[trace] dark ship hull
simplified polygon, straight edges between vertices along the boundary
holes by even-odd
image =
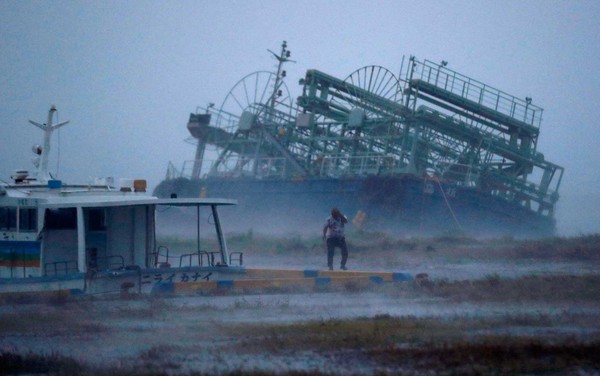
[[[379,231],[402,236],[426,236],[459,235],[478,237],[494,237],[509,236],[534,238],[554,235],[555,221],[547,216],[542,216],[519,205],[508,203],[504,200],[481,191],[445,184],[432,179],[417,178],[409,175],[391,177],[343,178],[338,179],[316,178],[297,180],[215,179],[191,180],[183,178],[163,181],[154,192],[158,196],[168,197],[172,194],[188,197],[221,197],[237,199],[239,204],[234,213],[225,210],[222,214],[231,229],[238,232],[255,231],[261,233],[289,234],[293,233],[318,235],[331,207],[338,206],[353,223],[353,228],[368,231]]]

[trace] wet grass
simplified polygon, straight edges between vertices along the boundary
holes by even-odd
[[[84,333],[93,333],[108,338],[127,327],[122,323],[131,319],[130,335],[145,334],[164,336],[164,341],[146,345],[132,358],[97,367],[59,353],[39,353],[5,346],[0,353],[0,374],[173,375],[335,375],[358,374],[391,375],[600,374],[600,332],[599,327],[600,275],[532,275],[516,278],[492,274],[479,279],[463,280],[426,280],[419,284],[409,283],[368,286],[350,285],[337,288],[349,299],[359,299],[363,291],[375,292],[388,299],[456,305],[488,306],[551,307],[540,311],[525,309],[512,313],[508,310],[492,315],[461,314],[438,317],[377,315],[372,317],[269,323],[238,324],[216,320],[219,315],[260,315],[266,312],[292,312],[295,308],[285,296],[303,291],[272,290],[267,293],[281,293],[283,297],[273,300],[241,295],[232,299],[227,305],[215,306],[208,301],[188,306],[170,297],[136,297],[125,300],[78,297],[54,294],[37,301],[26,295],[10,297],[2,302],[4,309],[0,310],[0,337],[11,336],[52,341]],[[475,240],[457,235],[426,239],[398,239],[375,233],[350,233],[348,239],[352,253],[374,258],[387,256],[390,251],[405,255],[422,255],[426,258],[444,260],[538,261],[580,262],[593,264],[600,261],[600,235],[523,241],[511,239]],[[268,256],[322,257],[321,239],[307,239],[295,236],[276,238],[246,233],[227,238],[230,249]],[[333,366],[329,371],[313,367],[275,369],[268,366],[271,359],[293,359],[298,354],[322,359]],[[225,366],[227,358],[232,355],[262,358],[266,367]],[[211,364],[189,365],[190,359],[198,359],[198,353],[212,353]],[[184,241],[174,242],[176,249],[186,250],[191,245]],[[208,322],[204,321],[202,311],[218,312]],[[222,339],[206,345],[205,338],[212,336]],[[185,342],[170,332],[175,330]]]
[[[341,347],[319,349],[320,354],[328,357],[330,362],[346,364],[343,372],[320,372],[316,369],[308,371],[282,369],[278,371],[237,369],[230,371],[219,372],[198,370],[194,371],[183,371],[180,364],[166,357],[174,349],[154,348],[141,354],[138,360],[133,364],[117,367],[94,367],[78,362],[71,358],[56,354],[42,355],[30,353],[23,355],[5,352],[0,354],[0,364],[4,374],[103,375],[333,375],[352,374],[351,370],[353,362],[371,363],[375,375],[420,375],[424,374],[447,375],[523,375],[540,374],[553,375],[576,374],[596,374],[600,369],[600,361],[597,356],[600,346],[600,342],[583,343],[575,341],[549,342],[533,338],[497,337],[474,342],[463,341],[429,342],[413,345],[400,343],[354,346],[349,350],[346,344],[337,342],[332,345]],[[279,348],[272,356],[285,351]],[[281,340],[275,341],[281,346]],[[208,364],[205,369],[211,369]],[[254,345],[261,346],[261,342]]]
[[[600,275],[571,276],[528,276],[517,278],[504,278],[497,275],[491,275],[479,280],[469,280],[457,281],[439,280],[424,284],[423,289],[433,296],[446,298],[456,301],[491,302],[559,302],[563,301],[600,303]]]
[[[444,319],[404,317],[384,316],[351,320],[334,320],[277,326],[269,325],[240,328],[246,337],[234,350],[247,352],[264,351],[279,355],[294,353],[309,348],[320,354],[328,354],[333,361],[342,363],[357,359],[362,363],[370,363],[376,374],[439,374],[443,375],[520,374],[572,374],[588,372],[596,373],[600,368],[600,359],[596,356],[600,348],[600,339],[597,334],[584,341],[552,335],[546,337],[518,335],[465,335],[484,329],[515,324],[514,317],[491,320],[462,318]],[[533,316],[518,319],[518,325],[555,325],[549,318]]]
[[[358,231],[349,231],[346,238],[350,251],[359,254],[367,254],[379,257],[397,253],[426,253],[429,257],[462,256],[472,259],[493,259],[502,258],[512,260],[527,260],[600,262],[600,234],[572,237],[553,237],[541,239],[516,240],[511,238],[477,239],[458,234],[426,238],[411,237],[407,238],[397,238],[385,233]],[[291,234],[284,236],[270,236],[249,231],[245,233],[235,233],[226,235],[230,250],[244,252],[246,256],[259,255],[264,256],[322,254],[323,244],[318,230],[313,238]],[[195,240],[185,240],[167,237],[159,240],[158,244],[166,244],[174,254],[194,252],[197,246]],[[218,248],[215,239],[204,239],[200,242],[209,250]]]
[[[526,333],[526,327],[535,329],[544,328],[552,329],[565,327],[596,328],[597,316],[565,314],[554,316],[536,313],[515,315],[509,314],[491,318],[474,316],[470,317],[455,316],[446,318],[405,316],[397,317],[386,315],[343,320],[332,319],[290,324],[258,324],[232,327],[236,334],[248,337],[238,345],[249,350],[256,349],[255,345],[260,344],[259,349],[266,349],[273,352],[295,351],[305,348],[308,344],[315,350],[341,349],[356,350],[402,345],[403,346],[417,346],[434,343],[459,343],[468,339],[478,342],[486,342],[512,337],[508,335],[501,336],[493,334],[496,328],[516,328],[515,333]],[[548,329],[547,339],[551,342],[561,337],[561,335]],[[588,341],[600,341],[600,334],[589,332]],[[519,334],[513,338],[530,338],[525,334]]]
[[[84,374],[87,369],[87,366],[81,364],[72,358],[63,356],[59,354],[41,355],[33,353],[19,354],[8,352],[0,352],[0,365],[1,373],[7,375],[32,374],[72,375]]]
[[[35,305],[35,309],[28,311],[23,311],[7,312],[0,315],[0,335],[11,333],[35,334],[40,333],[44,333],[47,335],[67,335],[80,332],[88,332],[97,333],[105,330],[101,322],[97,321],[83,310],[81,306],[72,304],[73,310],[63,309],[54,309],[50,307]]]
[[[224,325],[212,323],[221,336],[237,339],[219,345],[219,353],[252,356],[264,354],[277,358],[293,357],[297,353],[313,353],[341,367],[339,373],[301,370],[279,371],[241,368],[228,371],[211,371],[202,368],[191,371],[182,367],[182,360],[193,356],[196,351],[208,351],[203,347],[190,348],[171,341],[144,350],[137,357],[118,367],[103,367],[93,366],[56,353],[46,355],[5,351],[0,354],[0,369],[9,374],[52,374],[63,375],[78,374],[101,375],[213,375],[274,375],[347,374],[354,363],[370,367],[372,374],[388,375],[407,374],[475,375],[480,374],[553,374],[594,373],[600,371],[600,359],[596,355],[600,349],[600,335],[597,330],[598,315],[563,311],[555,314],[525,313],[489,317],[469,316],[432,317],[392,316],[387,314],[353,319],[337,319],[275,324],[242,324]],[[206,333],[194,312],[198,307],[186,308],[173,304],[170,299],[142,299],[127,308],[119,309],[118,301],[101,301],[70,303],[60,307],[36,305],[37,313],[1,315],[2,330],[33,333],[61,323],[75,332],[96,332],[99,328],[88,326],[90,317],[95,322],[110,322],[124,317],[153,320],[175,314],[182,321],[178,324],[185,332]],[[260,312],[265,309],[286,308],[290,304],[285,298],[269,303],[262,300],[240,297],[222,312],[243,310]],[[473,282],[471,289],[489,290],[489,284],[499,287],[514,281],[495,277]],[[463,285],[443,284],[436,293],[452,297]],[[590,329],[589,334],[580,337],[561,334],[559,328],[575,327],[581,330]],[[67,334],[59,330],[49,334],[57,337]],[[596,283],[593,279],[582,278],[587,283]],[[488,291],[489,296],[493,296],[496,291]],[[532,329],[540,331],[531,336]],[[523,278],[527,284],[531,278]],[[579,278],[570,278],[571,283]],[[468,301],[467,294],[461,297]]]
[[[600,361],[596,355],[600,349],[600,342],[588,343],[546,343],[537,339],[525,338],[496,338],[477,343],[431,343],[415,348],[393,348],[372,350],[366,351],[372,361],[388,369],[408,369],[413,371],[408,374],[432,373],[438,375],[516,375],[547,374],[551,375],[578,374],[596,374],[600,368]]]

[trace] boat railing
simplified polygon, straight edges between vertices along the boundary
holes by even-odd
[[[136,265],[128,265],[121,268],[103,270],[89,269],[85,275],[84,290],[85,294],[110,294],[119,293],[123,296],[133,293],[141,293],[142,279],[142,270],[140,266]],[[118,258],[122,256],[107,256],[110,257]]]
[[[44,264],[44,276],[50,276],[65,275],[78,272],[78,265],[77,261],[69,260],[65,261],[58,261]]]
[[[229,255],[229,265],[233,265],[233,261],[237,263],[237,265],[242,266],[243,264],[243,252],[230,252]]]
[[[185,254],[180,255],[179,267],[204,266],[204,261],[206,258],[206,264],[209,266],[214,266],[215,262],[215,255],[220,255],[220,252],[201,251],[197,251],[197,252]],[[194,263],[194,261],[195,260],[198,262]]]
[[[196,259],[197,261],[196,265],[200,264],[199,258],[200,258],[199,252],[194,252],[196,253],[181,254],[180,257],[179,266],[180,268],[185,266],[189,267],[196,266],[191,264],[193,264],[193,260]],[[184,260],[185,260],[189,263],[186,265],[184,265]]]
[[[198,252],[199,260],[199,264],[200,266],[204,266],[204,259],[206,258],[207,265],[210,266],[215,266],[215,256],[220,256],[221,253],[216,251],[200,251]]]
[[[179,255],[179,268],[197,266],[215,266],[216,264],[215,260],[219,260],[221,252],[217,251],[204,251],[200,250],[200,251],[189,253]],[[231,252],[229,255],[229,264],[231,265],[234,263],[242,267],[243,263],[243,252]],[[164,263],[157,262],[155,265],[168,265],[168,252],[166,256],[166,262]]]
[[[88,263],[88,269],[93,270],[99,270],[104,269],[108,270],[121,269],[125,268],[125,264],[123,256],[119,255],[111,255],[107,256],[101,257],[96,257]]]
[[[151,261],[150,259],[149,265],[153,265],[154,267],[163,266],[170,266],[169,255],[169,248],[161,245],[162,246],[158,246],[156,252],[154,252],[150,253]],[[161,260],[161,256],[164,260],[162,263]]]

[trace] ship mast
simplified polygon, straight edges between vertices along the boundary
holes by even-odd
[[[283,64],[289,61],[296,62],[290,59],[291,53],[287,48],[287,42],[283,41],[280,54],[278,55],[269,49],[268,50],[278,61],[277,73],[275,79],[274,88],[270,99],[268,108],[269,110],[269,116],[273,116],[277,98],[282,95],[280,88],[286,75],[286,71],[282,70]]]
[[[29,120],[30,123],[36,126],[44,131],[44,141],[42,147],[37,149],[36,153],[40,155],[40,160],[37,175],[37,181],[44,184],[51,180],[52,178],[48,170],[48,163],[51,144],[51,137],[53,131],[70,122],[66,121],[56,124],[52,124],[53,120],[53,116],[56,111],[56,107],[53,104],[48,112],[47,123],[42,124]]]

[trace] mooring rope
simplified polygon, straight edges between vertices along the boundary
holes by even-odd
[[[459,222],[448,200],[443,188],[440,183],[439,179],[435,179],[437,182],[443,197],[450,212],[456,224],[461,232],[463,231],[462,227]]]

